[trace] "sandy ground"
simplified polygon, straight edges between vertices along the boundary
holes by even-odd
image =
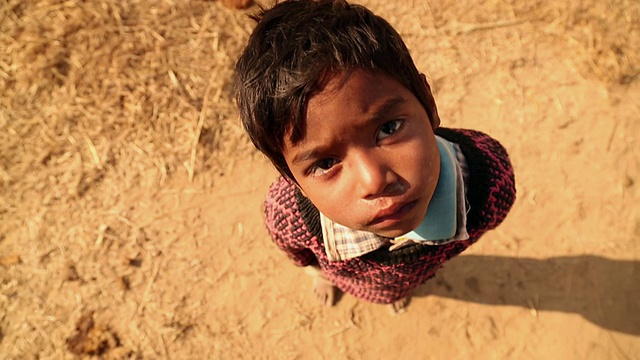
[[[413,359],[640,359],[640,187],[640,84],[639,80],[640,6],[634,1],[531,2],[528,6],[502,1],[430,1],[390,2],[370,0],[362,2],[386,18],[402,33],[418,65],[432,82],[444,126],[479,129],[500,140],[510,153],[516,171],[518,200],[504,224],[449,264],[413,298],[406,313],[394,316],[384,306],[362,302],[344,294],[332,309],[314,303],[309,279],[272,245],[262,223],[261,202],[275,173],[265,159],[253,150],[241,131],[230,88],[233,64],[252,27],[243,11],[231,10],[216,2],[102,2],[0,1],[0,206],[0,359]]]

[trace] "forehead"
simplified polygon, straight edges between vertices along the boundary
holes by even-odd
[[[419,104],[412,93],[396,80],[388,75],[361,70],[355,70],[334,75],[324,82],[322,87],[311,96],[308,102],[299,141],[291,141],[291,132],[285,138],[285,158],[292,151],[310,147],[330,147],[338,143],[351,141],[364,135],[364,130],[393,115],[393,113],[402,109],[404,104],[410,102]]]
[[[414,95],[396,80],[388,75],[358,69],[350,72],[344,72],[331,76],[318,91],[311,95],[307,105],[305,117],[303,123],[304,127],[302,141],[311,136],[319,135],[331,129],[335,131],[357,129],[365,125],[373,117],[380,115],[380,111],[387,110],[392,105],[398,105]]]
[[[369,113],[376,105],[390,97],[397,97],[399,91],[408,92],[398,81],[387,75],[358,69],[353,71],[336,74],[325,81],[323,86],[310,97],[307,107],[306,119],[312,126],[315,120],[323,120],[325,115],[333,113],[340,115],[355,113]]]

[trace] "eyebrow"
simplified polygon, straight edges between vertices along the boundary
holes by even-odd
[[[388,117],[395,110],[397,106],[405,102],[406,101],[403,97],[399,96],[394,96],[384,101],[381,105],[376,108],[371,117],[367,120],[367,124],[372,123],[376,123]],[[301,152],[297,154],[292,160],[292,164],[295,164],[308,161],[317,158],[321,152],[322,146],[318,146],[306,151]]]
[[[298,164],[296,163],[306,162],[312,159],[314,159],[318,157],[319,151],[316,150],[318,149],[311,149],[313,150],[306,151],[296,154],[296,155],[292,161],[292,164]]]
[[[403,97],[399,96],[395,96],[384,101],[374,112],[372,116],[368,122],[377,122],[386,118],[394,111],[396,107],[406,101]]]

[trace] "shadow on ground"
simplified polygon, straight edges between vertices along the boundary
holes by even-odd
[[[416,296],[438,296],[492,305],[511,305],[533,308],[539,311],[558,311],[578,314],[597,325],[607,329],[636,335],[640,335],[640,262],[634,261],[614,260],[596,256],[577,256],[542,259],[471,255],[457,257],[449,262],[438,272],[437,276],[418,290]]]

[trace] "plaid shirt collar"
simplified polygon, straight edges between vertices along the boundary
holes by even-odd
[[[468,206],[466,200],[464,183],[468,175],[466,160],[457,144],[449,143],[455,150],[454,168],[456,176],[457,213],[456,232],[452,237],[446,239],[426,240],[416,240],[403,237],[393,239],[377,235],[370,232],[355,230],[334,222],[320,212],[320,217],[324,243],[327,256],[330,261],[341,261],[357,257],[376,250],[390,244],[389,250],[391,251],[412,243],[417,242],[432,245],[441,245],[454,241],[465,240],[469,238],[466,228],[466,217]]]

